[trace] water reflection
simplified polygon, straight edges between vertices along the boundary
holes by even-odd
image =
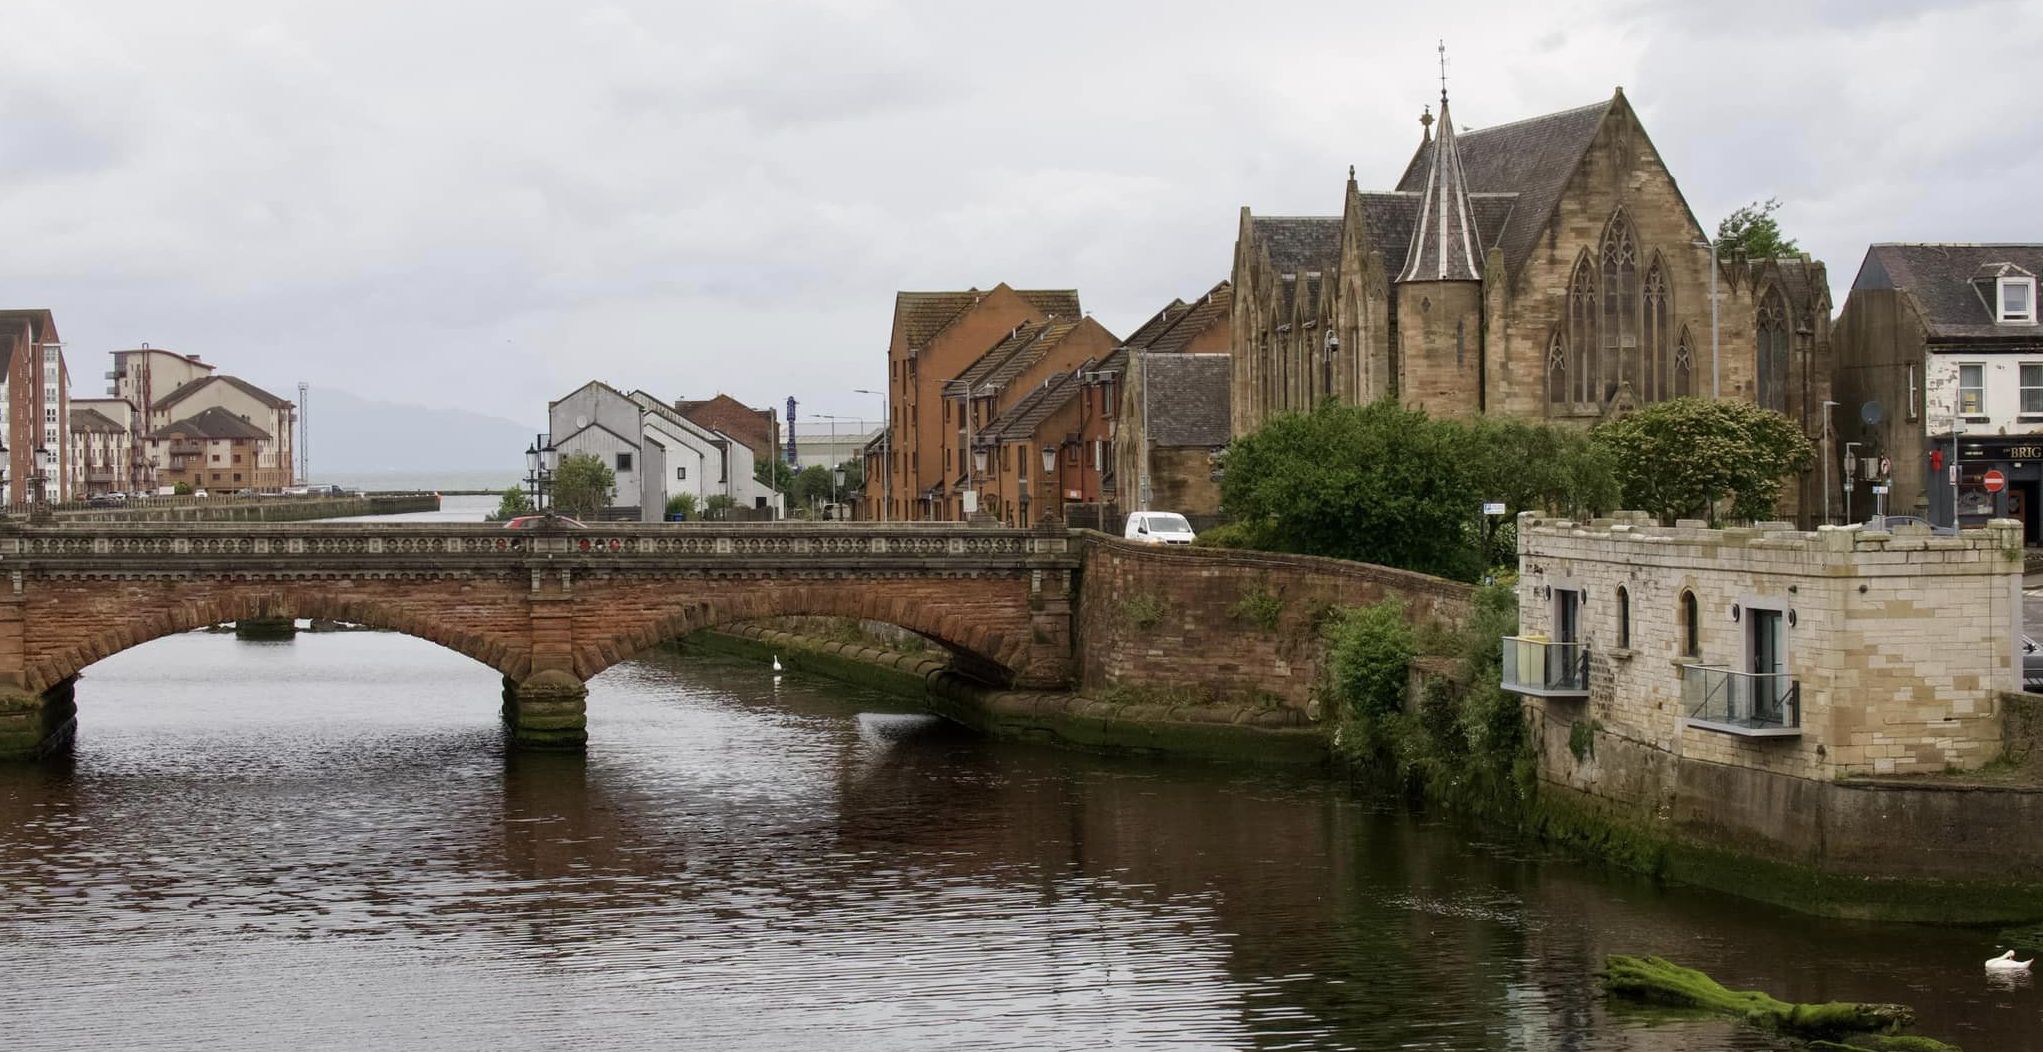
[[[1609,1013],[1593,974],[1606,952],[1658,952],[1801,999],[1874,998],[1916,1003],[1935,1032],[1983,1048],[2033,1048],[2034,989],[1985,985],[1977,934],[1808,921],[1744,903],[1528,858],[1441,823],[1380,809],[1309,772],[1103,758],[988,743],[883,697],[764,669],[669,655],[623,665],[593,682],[587,756],[506,753],[495,721],[496,677],[466,659],[399,636],[343,633],[260,647],[206,635],[172,637],[102,662],[82,682],[79,752],[63,763],[0,769],[0,1021],[12,1047],[116,1046],[489,1048],[582,1043],[597,1047],[1377,1047],[1595,1050],[1766,1047],[1719,1023]]]

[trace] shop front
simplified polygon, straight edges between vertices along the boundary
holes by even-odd
[[[2024,523],[2024,543],[2031,546],[2043,544],[2043,435],[1997,436],[1961,436],[1957,441],[1955,463],[1951,438],[1946,434],[1928,455],[1931,521],[1942,525],[1952,522],[1953,487],[1955,483],[1956,521],[1963,528],[1977,528],[1994,518],[2014,518]]]

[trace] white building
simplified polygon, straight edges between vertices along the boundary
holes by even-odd
[[[662,521],[667,500],[678,493],[691,493],[700,505],[717,496],[728,496],[736,507],[780,515],[779,495],[755,480],[752,451],[741,442],[690,422],[658,399],[642,391],[627,394],[599,381],[593,381],[549,405],[549,428],[554,446],[562,458],[579,453],[595,454],[613,469],[617,481],[611,507],[637,509],[639,521]]]

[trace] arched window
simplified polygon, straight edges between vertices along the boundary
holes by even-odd
[[[1621,210],[1609,222],[1600,251],[1601,289],[1602,303],[1600,336],[1601,348],[1599,386],[1595,399],[1598,405],[1606,404],[1624,384],[1631,384],[1635,392],[1639,391],[1639,294],[1637,252],[1626,218]]]
[[[1628,589],[1620,584],[1616,591],[1617,647],[1621,649],[1629,649],[1631,645],[1630,606]]]
[[[1684,326],[1676,343],[1673,358],[1671,384],[1673,397],[1683,397],[1695,394],[1695,360],[1690,335]]]
[[[1564,330],[1557,326],[1550,337],[1547,359],[1548,400],[1552,405],[1565,406],[1570,402],[1569,387],[1568,356]]]
[[[1596,368],[1593,339],[1597,323],[1596,310],[1597,294],[1593,267],[1586,253],[1578,262],[1570,284],[1567,328],[1568,348],[1567,358],[1569,400],[1579,407],[1589,407],[1598,404]]]
[[[1679,621],[1682,638],[1682,652],[1685,657],[1700,657],[1698,604],[1694,593],[1690,590],[1684,589],[1680,597]]]
[[[1640,394],[1643,401],[1652,402],[1672,397],[1670,386],[1670,351],[1668,337],[1669,295],[1665,272],[1657,257],[1648,270],[1642,287],[1641,374]]]
[[[1784,298],[1777,286],[1770,289],[1762,300],[1757,317],[1757,380],[1756,401],[1761,407],[1783,412],[1787,410],[1788,374],[1788,332]]]

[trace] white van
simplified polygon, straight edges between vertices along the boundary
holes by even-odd
[[[1182,515],[1170,512],[1149,511],[1132,513],[1128,516],[1124,530],[1125,539],[1147,543],[1190,544],[1196,538],[1193,529]]]

